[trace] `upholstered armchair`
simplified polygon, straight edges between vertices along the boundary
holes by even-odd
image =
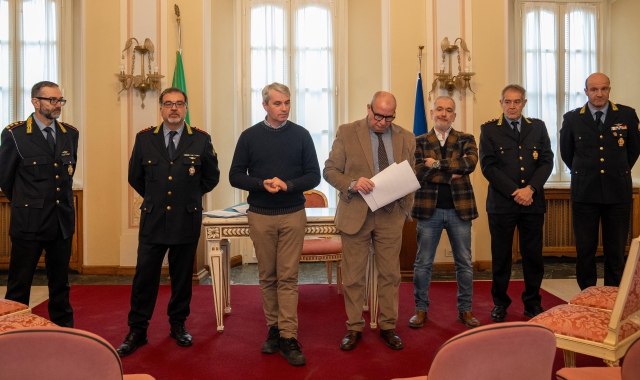
[[[592,367],[570,368],[563,368],[556,373],[557,380],[636,380],[640,378],[640,340],[636,340],[629,348],[622,362],[621,367]]]

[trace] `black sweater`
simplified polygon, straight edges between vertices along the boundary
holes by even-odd
[[[303,192],[317,186],[320,182],[320,170],[314,145],[310,134],[306,129],[290,121],[283,126],[276,129],[268,126],[262,121],[242,132],[237,143],[229,174],[229,179],[232,186],[250,192],[247,201],[249,205],[249,211],[260,214],[277,215],[295,212],[304,208],[305,199]],[[277,177],[287,184],[287,192],[281,191],[274,194],[269,193],[264,187],[263,180]]]

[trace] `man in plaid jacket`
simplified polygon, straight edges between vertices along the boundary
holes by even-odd
[[[432,267],[443,228],[447,231],[453,253],[458,287],[457,298],[458,320],[470,328],[479,327],[480,323],[472,314],[473,272],[471,250],[471,230],[472,220],[478,217],[474,194],[469,175],[475,170],[478,160],[478,149],[473,135],[453,130],[452,124],[456,117],[454,100],[448,96],[439,96],[435,101],[430,116],[434,123],[434,128],[429,132],[417,137],[415,155],[416,159],[415,172],[421,187],[415,194],[412,216],[418,220],[417,229],[418,250],[414,267],[414,294],[416,305],[416,314],[410,319],[409,326],[413,328],[422,327],[427,320],[429,301],[428,294],[430,286]]]

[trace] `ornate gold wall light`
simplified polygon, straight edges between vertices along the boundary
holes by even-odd
[[[155,91],[161,89],[160,79],[165,76],[159,75],[157,66],[151,72],[151,63],[154,59],[154,46],[150,39],[146,38],[143,45],[140,45],[136,38],[129,38],[126,42],[121,59],[125,59],[124,53],[132,46],[132,41],[136,42],[131,55],[131,74],[125,74],[124,69],[124,65],[120,65],[120,73],[115,75],[121,83],[122,87],[118,94],[118,100],[120,100],[120,92],[128,90],[132,87],[139,92],[142,102],[141,106],[144,110],[144,100],[146,96],[146,92],[150,90]],[[141,75],[134,75],[136,52],[140,54],[141,58]],[[148,55],[148,71],[146,74],[144,65],[145,61],[145,55]]]
[[[435,91],[438,83],[440,89],[444,89],[448,92],[449,96],[453,96],[453,91],[460,91],[460,99],[462,99],[462,91],[468,88],[474,95],[473,99],[475,100],[475,92],[471,89],[470,80],[475,73],[470,71],[470,65],[466,66],[464,71],[462,71],[461,64],[460,49],[464,50],[467,54],[469,63],[471,61],[470,52],[465,42],[462,38],[457,38],[452,46],[446,36],[441,43],[442,55],[442,62],[439,73],[435,73],[435,78],[432,84],[432,88],[429,94],[429,100],[431,100],[431,93]],[[452,63],[451,54],[457,51],[458,70],[458,74],[454,76],[452,72]],[[449,72],[444,71],[445,67],[444,63],[447,55],[449,56]]]

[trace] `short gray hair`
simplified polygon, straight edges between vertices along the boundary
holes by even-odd
[[[289,97],[290,97],[290,92],[289,88],[285,85],[280,83],[275,82],[268,85],[263,88],[262,93],[263,102],[267,105],[270,99],[270,94],[271,90],[274,90],[283,94]]]
[[[509,90],[513,90],[518,92],[521,93],[523,99],[526,99],[526,92],[525,88],[517,84],[509,84],[502,90],[501,95],[501,99],[504,100],[504,94]]]
[[[454,106],[453,107],[454,114],[456,110],[456,105],[455,100],[451,97],[447,95],[442,95],[437,97],[436,97],[433,103],[433,107],[435,110],[437,101],[441,99],[450,99]]]

